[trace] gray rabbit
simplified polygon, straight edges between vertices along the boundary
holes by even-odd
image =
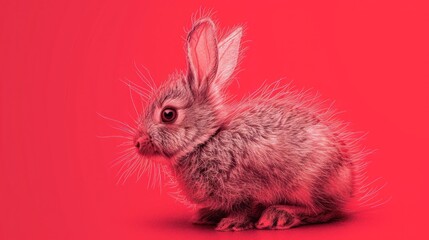
[[[363,179],[361,159],[364,155],[358,148],[343,124],[333,120],[332,112],[318,109],[316,105],[301,95],[273,85],[264,88],[240,102],[233,103],[227,99],[225,92],[239,59],[242,28],[238,27],[218,42],[214,23],[207,17],[195,22],[187,37],[187,58],[189,67],[186,75],[176,74],[157,89],[152,89],[148,98],[149,102],[138,121],[138,128],[131,131],[134,150],[133,166],[152,163],[150,158],[160,156],[166,159],[163,163],[177,183],[188,201],[199,207],[194,223],[216,225],[216,229],[222,231],[238,231],[248,229],[286,229],[303,224],[326,222],[343,215],[347,205],[353,198]]]

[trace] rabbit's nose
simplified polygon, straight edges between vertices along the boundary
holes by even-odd
[[[135,143],[135,147],[139,150],[143,147],[145,140],[145,138],[141,137],[140,137],[136,139]]]

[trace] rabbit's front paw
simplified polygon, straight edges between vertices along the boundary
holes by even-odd
[[[221,231],[241,231],[254,228],[254,224],[251,220],[250,217],[241,215],[232,215],[222,219],[218,224],[216,228],[216,230]]]
[[[266,209],[262,214],[255,227],[258,229],[288,229],[299,224],[299,219],[290,211],[286,208],[282,206],[271,206]]]

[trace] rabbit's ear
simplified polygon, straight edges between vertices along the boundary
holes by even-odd
[[[214,23],[208,18],[204,18],[195,23],[187,38],[189,68],[190,68],[188,79],[192,90],[195,91],[200,91],[208,88],[208,81],[215,77],[218,63],[218,49]]]
[[[239,27],[226,37],[218,44],[219,60],[218,69],[216,77],[215,84],[221,87],[225,85],[233,73],[236,67],[238,62],[240,45],[242,34],[242,27]]]

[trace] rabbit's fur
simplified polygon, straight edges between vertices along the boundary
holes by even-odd
[[[135,138],[139,153],[143,156],[160,155],[168,159],[167,163],[173,176],[189,201],[200,206],[194,223],[217,225],[217,230],[272,229],[285,229],[302,224],[328,221],[341,215],[345,205],[353,196],[358,172],[356,165],[358,155],[340,124],[336,124],[330,119],[331,113],[319,110],[303,98],[285,89],[277,88],[277,93],[271,93],[268,88],[239,103],[228,102],[224,94],[238,61],[242,30],[239,26],[218,43],[214,24],[208,17],[196,21],[187,38],[188,75],[177,74],[168,81],[151,95],[151,101],[139,121],[139,130]],[[173,108],[178,115],[173,123],[165,123],[161,117],[165,108]]]

